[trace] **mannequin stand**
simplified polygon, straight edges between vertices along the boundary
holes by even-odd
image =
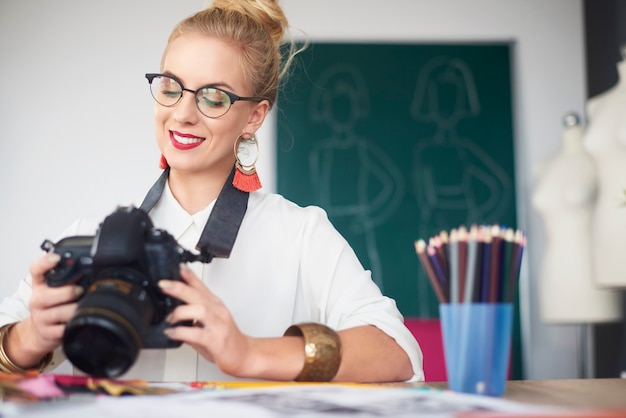
[[[586,379],[595,378],[595,373],[594,360],[595,356],[594,349],[594,339],[593,324],[589,323],[585,323],[577,326],[577,331],[579,343],[579,352],[578,377]]]

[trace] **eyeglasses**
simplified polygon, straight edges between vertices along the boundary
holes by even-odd
[[[201,113],[210,118],[218,118],[226,114],[235,101],[261,101],[265,98],[257,97],[241,97],[228,91],[209,85],[200,88],[195,91],[184,87],[181,81],[172,76],[163,74],[153,73],[149,73],[145,75],[150,85],[151,94],[157,103],[166,107],[171,107],[177,104],[181,99],[184,91],[194,94],[197,106]]]

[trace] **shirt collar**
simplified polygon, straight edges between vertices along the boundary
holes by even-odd
[[[169,233],[177,240],[188,230],[190,226],[195,225],[200,234],[207,221],[215,202],[215,199],[204,209],[192,215],[191,215],[180,205],[171,192],[168,180],[161,197],[149,214],[155,227],[166,230]]]

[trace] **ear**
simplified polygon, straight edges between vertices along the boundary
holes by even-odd
[[[270,109],[270,105],[268,100],[262,100],[254,105],[251,112],[246,126],[244,132],[254,133],[260,128],[262,124]]]

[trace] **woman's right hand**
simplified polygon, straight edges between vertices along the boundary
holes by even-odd
[[[77,306],[76,300],[83,292],[82,287],[75,285],[69,285],[58,287],[49,287],[45,280],[44,274],[59,262],[60,256],[55,253],[46,253],[34,261],[29,268],[32,279],[32,294],[29,302],[30,316],[14,326],[5,340],[4,348],[7,355],[17,366],[25,369],[37,364],[48,353],[60,346],[66,323],[72,316]]]

